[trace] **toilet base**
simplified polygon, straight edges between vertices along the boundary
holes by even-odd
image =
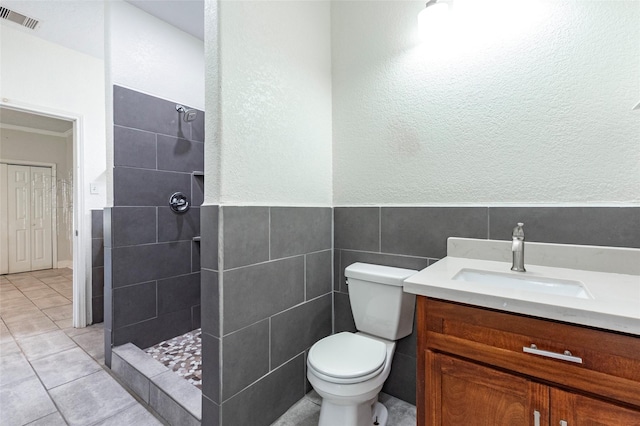
[[[338,425],[345,426],[371,426],[376,425],[383,426],[387,425],[388,412],[385,406],[377,401],[377,396],[373,399],[357,405],[348,405],[336,404],[323,398],[321,409],[319,422],[318,426],[334,426]]]
[[[376,402],[373,407],[372,420],[372,425],[386,426],[388,418],[388,411],[386,407],[380,402]]]

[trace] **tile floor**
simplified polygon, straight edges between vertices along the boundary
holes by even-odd
[[[127,425],[145,426],[163,424],[118,383],[104,367],[104,349],[102,323],[77,330],[72,327],[71,272],[68,268],[0,276],[0,426],[43,425],[47,426],[68,425],[122,426]],[[319,419],[321,399],[313,390],[292,407],[271,426],[316,426]],[[381,394],[380,399],[389,410],[388,426],[412,426],[416,424],[416,407],[388,395]],[[172,342],[178,348],[174,355],[181,359],[197,339],[197,333]]]
[[[149,412],[114,379],[104,367],[104,342],[102,324],[79,329],[72,328],[72,271],[68,269],[56,269],[0,276],[0,425],[6,426],[37,425],[163,425],[160,421]]]
[[[188,380],[192,384],[201,389],[201,330],[197,329],[188,333],[160,343],[143,351],[183,378]],[[271,426],[317,426],[319,419],[321,399],[316,392],[312,391],[292,407],[280,418]],[[416,407],[401,400],[382,393],[379,400],[388,408],[389,413],[388,426],[416,426]]]
[[[319,420],[321,400],[320,396],[313,390],[292,407],[282,416],[270,426],[317,426]],[[379,399],[388,409],[388,426],[416,426],[416,407],[403,401],[381,392]]]

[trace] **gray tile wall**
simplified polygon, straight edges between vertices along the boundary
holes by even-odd
[[[345,331],[355,331],[344,274],[344,268],[354,262],[362,262],[416,269],[422,269],[446,255],[446,240],[449,236],[509,240],[515,223],[521,221],[525,223],[526,239],[530,241],[627,247],[640,247],[640,208],[608,207],[354,207],[334,208],[334,332]],[[415,405],[416,361],[416,338],[415,333],[398,342],[390,376],[385,385],[383,391]]]
[[[309,389],[304,370],[307,351],[314,342],[330,333],[333,319],[333,332],[355,329],[343,272],[347,265],[359,261],[421,270],[446,255],[446,239],[450,236],[508,239],[514,223],[521,220],[527,223],[527,240],[640,247],[640,208],[558,208],[418,207],[389,208],[381,207],[334,208],[334,249],[332,253],[330,209],[259,207],[207,206],[202,209],[202,243],[203,353],[204,365],[203,410],[205,422],[216,425],[239,424],[256,425],[269,424]],[[415,404],[416,366],[416,333],[398,342],[391,374],[383,391]],[[272,395],[286,395],[277,401],[272,400]]]
[[[218,261],[219,252],[218,247],[219,206],[203,205],[201,210],[201,312],[203,369],[202,374],[202,424],[216,426],[220,425],[220,391],[221,387],[220,374],[220,307]]]
[[[200,234],[200,207],[203,197],[203,177],[195,173],[204,169],[204,113],[199,110],[196,121],[185,123],[175,108],[175,103],[114,85],[114,207],[106,209],[105,221],[109,221],[105,238],[105,249],[107,269],[105,276],[105,296],[109,298],[108,311],[105,315],[105,325],[115,346],[130,342],[143,349],[161,341],[200,327],[200,243],[192,240]],[[176,214],[167,206],[170,195],[177,191],[185,193],[192,207],[186,214]]]
[[[103,222],[103,210],[92,210],[91,215],[92,258],[92,314],[92,324],[103,322],[104,318],[104,245]]]
[[[204,206],[202,210],[202,267],[203,389],[203,424],[260,426],[269,425],[305,394],[309,387],[306,378],[306,352],[314,343],[332,332],[332,208]],[[218,241],[218,230],[223,233]]]

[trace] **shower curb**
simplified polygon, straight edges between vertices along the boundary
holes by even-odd
[[[118,378],[150,408],[164,419],[170,426],[200,426],[202,413],[202,391],[174,373],[162,364],[131,343],[113,348],[111,369],[114,375]]]

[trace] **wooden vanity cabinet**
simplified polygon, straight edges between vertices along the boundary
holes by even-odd
[[[556,388],[551,388],[551,401],[553,401],[554,408],[551,412],[551,425],[561,425],[561,421],[566,421],[568,426],[575,425],[606,426],[613,425],[619,426],[634,425],[632,426],[640,425],[640,411],[624,407],[614,404],[568,391],[564,391]]]
[[[496,370],[492,368],[443,354],[430,352],[427,364],[431,371],[427,373],[428,378],[427,389],[436,389],[440,391],[428,395],[427,407],[433,417],[423,424],[452,425],[516,425],[531,426],[535,425],[533,413],[537,411],[538,418],[548,417],[548,387],[522,377]]]
[[[640,338],[611,332],[427,298],[419,296],[417,304],[418,352],[418,374],[417,393],[418,425],[440,426],[471,425],[514,425],[549,426],[605,425],[640,426]],[[561,354],[572,361],[549,358],[554,354]],[[533,346],[542,355],[525,352]]]

